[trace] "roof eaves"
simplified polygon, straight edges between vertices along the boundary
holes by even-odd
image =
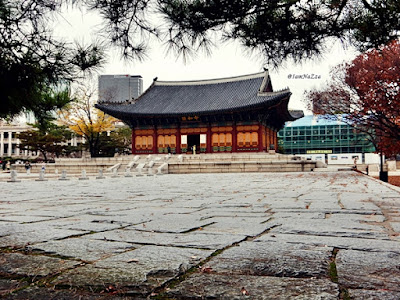
[[[257,96],[264,97],[272,96],[284,93],[288,93],[292,94],[291,93],[289,88],[286,88],[278,91],[270,92],[259,92],[258,91]]]
[[[296,120],[304,117],[304,112],[301,110],[288,110],[289,114],[292,119],[291,121],[295,121]]]
[[[213,114],[228,113],[232,113],[240,111],[247,111],[263,107],[267,102],[271,106],[276,104],[283,99],[290,96],[291,92],[280,93],[272,93],[275,95],[270,95],[269,94],[269,98],[264,101],[243,106],[239,107],[233,107],[222,109],[217,109],[204,111],[190,112],[168,113],[138,113],[126,112],[119,109],[123,106],[119,105],[114,108],[107,108],[107,106],[101,106],[101,110],[112,115],[113,114],[122,116],[124,115],[128,117],[142,117],[146,118],[157,117],[177,117],[187,115],[202,115]],[[272,96],[274,98],[270,98]]]

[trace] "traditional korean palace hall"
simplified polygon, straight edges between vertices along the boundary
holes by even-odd
[[[120,119],[132,128],[132,154],[154,154],[165,153],[169,150],[173,153],[210,153],[233,152],[264,152],[275,148],[277,144],[277,132],[282,129],[286,121],[293,121],[303,116],[301,111],[289,112],[288,104],[291,93],[288,89],[277,91],[273,91],[271,80],[268,71],[260,73],[227,78],[195,81],[183,81],[171,82],[154,80],[151,86],[140,96],[136,99],[123,102],[113,102],[99,101],[96,107],[108,114]]]

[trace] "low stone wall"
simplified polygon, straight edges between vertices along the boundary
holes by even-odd
[[[281,162],[277,161],[265,162],[254,162],[248,161],[244,162],[236,161],[230,162],[183,162],[179,163],[171,162],[168,166],[168,173],[173,174],[205,173],[231,173],[254,172],[311,172],[315,167],[316,163],[311,161],[295,161]]]
[[[76,160],[75,163],[70,162],[66,164],[64,163],[52,163],[46,164],[46,174],[56,174],[60,173],[64,170],[66,170],[68,174],[80,174],[84,169],[88,173],[97,173],[99,169],[105,169],[113,166],[115,163],[101,163],[103,164],[83,162],[80,160]],[[26,171],[24,165],[13,165],[13,168],[19,173],[25,173]],[[39,173],[41,169],[41,164],[32,164],[31,173]]]

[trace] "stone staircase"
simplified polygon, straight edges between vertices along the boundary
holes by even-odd
[[[175,159],[168,162],[168,172],[174,174],[197,173],[229,173],[252,172],[307,172],[311,171],[316,167],[316,163],[313,161],[300,160],[294,156],[278,154],[258,153],[226,153],[222,154],[213,154],[185,155],[179,156]]]
[[[316,162],[313,161],[301,160],[297,157],[288,155],[263,153],[221,153],[222,154],[172,155],[167,155],[163,154],[155,155],[136,155],[102,158],[64,159],[56,159],[55,163],[48,163],[46,166],[46,176],[54,177],[61,176],[62,172],[66,172],[67,176],[78,177],[84,173],[88,176],[96,176],[100,172],[106,176],[131,176],[160,174],[213,173],[261,172],[309,172],[316,168]],[[24,165],[12,165],[17,172],[18,176],[24,175],[26,173]],[[41,164],[32,164],[31,174],[39,174],[41,168]]]

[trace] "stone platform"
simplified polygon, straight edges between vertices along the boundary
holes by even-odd
[[[281,299],[400,299],[400,191],[396,188],[355,172],[304,173],[291,173],[186,174],[79,181],[24,181],[17,183],[0,182],[0,298],[9,299]]]
[[[251,172],[309,172],[315,170],[317,162],[313,161],[300,160],[300,157],[275,153],[254,153],[224,153],[202,154],[193,155],[189,154],[170,155],[166,154],[148,155],[132,155],[102,158],[76,159],[56,159],[56,163],[50,163],[46,165],[46,175],[52,177],[57,177],[64,171],[70,176],[79,177],[83,171],[89,175],[96,175],[101,169],[105,173],[123,176],[128,167],[133,174],[153,174],[158,172],[158,168],[162,167],[163,173],[178,174],[205,173],[228,173]],[[25,176],[26,172],[23,164],[13,166],[21,179],[29,179],[29,176]],[[38,174],[41,168],[41,164],[32,164],[31,174]]]

